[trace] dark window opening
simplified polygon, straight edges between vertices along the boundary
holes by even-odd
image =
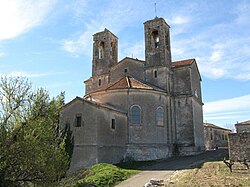
[[[76,116],[76,127],[81,127],[82,123],[81,125],[82,121],[82,117],[80,116]]]
[[[156,69],[154,72],[154,76],[156,79],[158,75]]]
[[[101,79],[99,79],[98,85],[101,86]]]
[[[110,54],[111,58],[111,59],[115,60],[115,52],[116,48],[114,42],[111,42]]]
[[[127,69],[124,69],[124,72],[127,73]]]
[[[116,126],[116,122],[115,119],[112,119],[111,122],[111,129],[115,130]]]
[[[99,59],[103,59],[104,57],[104,42],[100,42],[98,50],[98,55]]]
[[[154,44],[154,48],[159,48],[159,36],[158,31],[153,31],[151,37],[152,43]]]

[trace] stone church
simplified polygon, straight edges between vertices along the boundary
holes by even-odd
[[[93,35],[93,45],[92,76],[84,82],[86,87],[86,92],[84,97],[77,97],[65,105],[60,117],[60,122],[62,126],[70,125],[72,131],[74,146],[69,173],[73,172],[81,168],[87,167],[97,163],[117,163],[126,160],[152,160],[165,158],[177,155],[188,155],[200,153],[204,150],[203,116],[202,105],[203,107],[201,92],[201,77],[195,59],[188,59],[173,62],[171,58],[170,31],[170,27],[163,18],[157,17],[144,23],[145,43],[145,61],[127,57],[118,62],[118,38],[113,33],[106,29]]]

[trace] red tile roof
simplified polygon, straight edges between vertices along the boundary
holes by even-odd
[[[247,120],[249,121],[245,121],[240,123],[234,124],[237,125],[250,125],[250,120]]]
[[[194,62],[195,59],[185,59],[187,60],[183,60],[172,62],[172,66],[177,67],[185,66],[190,65]]]
[[[128,76],[124,76],[126,77],[123,77],[111,85],[106,88],[105,90],[121,89],[128,88],[135,88],[144,89],[153,90],[154,88],[146,84],[141,82],[142,81],[137,80],[134,78]]]
[[[163,90],[154,86],[149,85],[142,82],[134,78],[129,76],[124,76],[126,77],[123,77],[117,81],[113,83],[109,84],[111,85],[104,86],[99,89],[93,92],[105,91],[109,90],[122,89],[140,89],[153,90],[165,92],[165,90]]]
[[[219,129],[228,131],[232,131],[229,129],[223,128],[210,123],[205,123],[203,124],[205,128],[206,127],[207,127]]]

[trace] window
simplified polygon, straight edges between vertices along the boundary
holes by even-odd
[[[210,137],[210,139],[213,140],[213,134],[211,132]]]
[[[75,126],[77,127],[81,127],[82,125],[82,116],[81,115],[77,115],[76,118],[76,122]]]
[[[141,110],[139,106],[135,105],[133,106],[132,106],[130,110],[131,118],[131,124],[135,124],[140,125],[141,123]]]
[[[124,69],[124,73],[127,73],[127,69]]]
[[[115,46],[114,42],[111,42],[110,54],[111,58],[111,59],[115,60]]]
[[[164,124],[164,109],[162,107],[158,107],[156,110],[156,125],[161,126],[165,125]]]
[[[114,130],[115,130],[116,126],[116,122],[115,119],[112,119],[111,122],[111,129]]]
[[[195,89],[194,94],[197,98],[198,97],[198,93],[197,89]]]
[[[154,77],[157,78],[157,70],[155,70],[154,73]]]
[[[99,79],[98,85],[101,86],[101,79]]]
[[[104,57],[104,42],[100,42],[98,50],[98,53],[99,59],[103,59]]]
[[[154,46],[154,48],[159,48],[159,35],[157,30],[156,30],[152,32],[151,39]]]

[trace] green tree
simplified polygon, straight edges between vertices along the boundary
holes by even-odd
[[[59,117],[60,111],[64,104],[64,93],[61,94],[51,99],[47,91],[41,88],[33,92],[31,85],[26,78],[20,77],[1,77],[0,82],[0,186],[47,185],[49,185],[57,181],[63,176],[64,176],[68,166],[69,157],[65,150],[66,133],[59,130]]]

